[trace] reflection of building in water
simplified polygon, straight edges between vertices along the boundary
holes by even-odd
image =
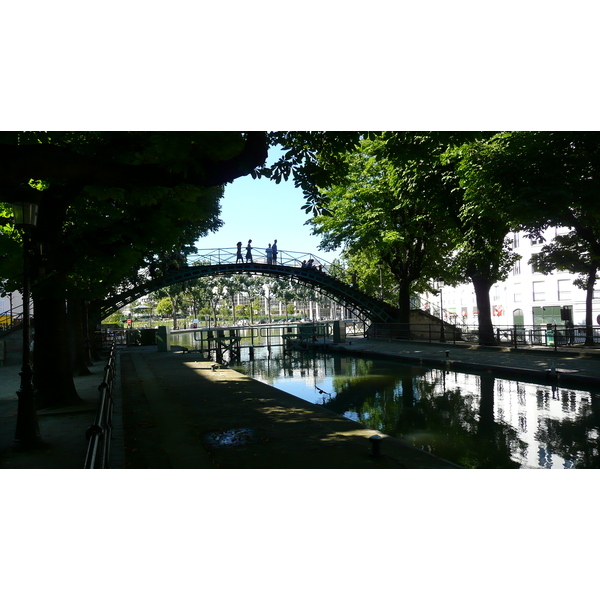
[[[548,445],[544,440],[548,432],[548,424],[551,420],[560,422],[575,421],[588,411],[592,401],[590,392],[558,388],[544,385],[500,379],[496,379],[494,390],[494,417],[497,422],[503,422],[514,429],[520,441],[525,443],[524,449],[515,449],[512,458],[524,468],[572,468],[577,466],[576,462],[564,458],[549,449]],[[473,402],[478,403],[480,396],[480,376],[453,372],[442,377],[441,371],[433,370],[424,376],[432,382],[436,382],[435,394],[445,391],[460,391],[463,397],[472,394]],[[591,442],[599,435],[595,429],[587,432],[588,438]]]

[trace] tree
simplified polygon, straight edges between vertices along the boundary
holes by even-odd
[[[375,248],[365,248],[352,251],[343,257],[347,259],[347,268],[342,278],[347,283],[374,297],[380,298],[393,305],[398,306],[398,282],[388,267],[382,260]]]
[[[250,276],[245,278],[245,289],[248,295],[248,303],[250,322],[253,325],[255,313],[260,310],[258,299],[263,294],[263,286],[264,280],[269,278],[264,278],[260,276]]]
[[[284,306],[286,319],[288,318],[289,308],[292,301],[296,299],[296,293],[294,283],[288,279],[277,279],[271,287],[274,295]]]
[[[265,300],[267,311],[267,315],[269,323],[272,322],[271,311],[271,307],[272,301],[275,296],[276,290],[276,281],[272,279],[268,278],[260,278],[263,280],[260,286],[257,290],[257,294],[264,298]]]
[[[209,286],[207,289],[208,302],[213,314],[215,327],[217,323],[217,315],[220,307],[223,301],[227,296],[228,294],[226,286],[225,278],[217,276],[217,277],[209,277]]]
[[[167,296],[161,298],[158,302],[156,306],[156,312],[159,316],[164,317],[168,317],[172,316],[173,312],[173,305],[171,299]]]
[[[212,286],[212,282],[207,279],[209,278],[200,278],[195,280],[186,282],[186,294],[192,305],[192,309],[194,318],[198,318],[198,313],[204,306],[208,305],[208,300],[210,295],[209,291],[209,287]]]
[[[78,400],[70,372],[71,358],[68,351],[65,299],[99,300],[128,279],[135,279],[140,269],[151,266],[165,253],[179,252],[182,244],[193,244],[197,238],[221,225],[218,216],[222,185],[263,165],[269,143],[264,133],[208,132],[203,133],[101,132],[56,133],[30,132],[0,134],[0,202],[9,202],[19,195],[32,198],[40,205],[39,218],[33,241],[36,247],[43,246],[43,254],[36,254],[32,267],[32,291],[35,307],[36,343],[34,357],[39,406],[70,404]],[[10,279],[14,289],[18,288],[18,274],[8,261],[2,261],[0,276]],[[19,238],[5,218],[0,224],[5,234],[18,244]]]
[[[600,255],[595,255],[591,253],[589,244],[578,235],[576,231],[572,230],[567,234],[556,236],[552,242],[543,246],[538,254],[533,256],[530,262],[537,272],[548,275],[556,269],[573,273],[578,275],[573,281],[574,286],[586,290],[586,330],[585,345],[594,345],[593,326],[593,302],[594,290],[598,272],[600,268]]]
[[[266,176],[277,183],[292,176],[296,186],[302,189],[306,201],[303,207],[306,213],[321,214],[325,208],[326,200],[323,196],[322,191],[338,182],[345,177],[346,171],[345,157],[347,153],[355,150],[362,139],[371,136],[370,132],[340,131],[329,132],[315,131],[282,131],[269,134],[270,145],[279,145],[285,152],[273,165],[256,170],[256,176]]]
[[[479,340],[481,344],[492,345],[496,344],[491,315],[490,290],[494,283],[504,280],[519,256],[512,250],[506,235],[518,226],[518,211],[514,198],[498,189],[484,173],[483,166],[496,151],[495,139],[489,140],[476,140],[448,150],[444,155],[445,162],[455,170],[455,175],[449,176],[453,190],[449,213],[452,225],[447,231],[454,236],[453,252],[448,261],[449,271],[455,281],[470,280],[473,284],[478,306]]]
[[[403,207],[408,207],[415,198],[420,197],[422,206],[427,200],[439,209],[430,215],[432,229],[430,238],[444,245],[436,262],[434,258],[420,276],[410,280],[419,269],[419,257],[426,255],[419,251],[418,239],[412,253],[417,259],[413,261],[408,254],[394,255],[390,248],[401,236],[384,232],[382,245],[387,251],[387,257],[377,250],[361,247],[364,259],[355,259],[359,244],[350,235],[344,236],[344,227],[338,227],[338,241],[330,235],[322,247],[338,247],[347,242],[346,259],[354,257],[357,264],[364,264],[369,260],[388,266],[397,281],[401,319],[406,321],[411,288],[415,291],[427,289],[427,280],[443,276],[452,283],[465,279],[473,281],[479,305],[480,335],[483,343],[493,343],[493,334],[489,290],[492,284],[504,276],[515,257],[505,245],[506,222],[492,203],[495,193],[473,194],[467,203],[463,199],[464,186],[458,183],[456,164],[447,152],[459,147],[469,148],[476,155],[470,143],[493,138],[493,132],[283,132],[272,137],[288,151],[275,165],[261,171],[277,180],[293,175],[297,186],[303,189],[307,201],[303,209],[313,214],[313,224],[323,228],[324,220],[319,223],[318,218],[332,216],[331,191],[348,186],[348,173],[354,164],[347,158],[362,152],[365,144],[371,142],[371,156],[390,165],[388,179],[394,192],[402,192]],[[403,222],[417,225],[419,218],[428,218],[421,213],[421,217],[404,215]],[[362,281],[375,280],[373,269],[365,269]],[[382,207],[381,214],[392,215],[399,205]],[[366,227],[360,226],[361,235],[366,233]],[[367,238],[376,239],[372,232]],[[346,230],[352,226],[348,220]]]
[[[231,303],[233,325],[236,321],[236,307],[235,300],[236,296],[247,289],[249,278],[246,274],[234,274],[232,275],[224,276],[226,291]]]
[[[186,291],[186,283],[182,284],[175,284],[159,290],[153,294],[154,299],[158,300],[157,311],[160,306],[161,310],[161,316],[170,316],[172,319],[172,325],[173,329],[178,329],[178,315],[182,310],[186,303],[187,292]],[[166,308],[170,308],[170,312],[165,312]],[[168,302],[163,302],[164,300],[168,300]]]
[[[548,227],[568,227],[573,233],[557,238],[554,243],[547,247],[536,261],[547,273],[554,268],[562,268],[579,274],[575,284],[588,290],[586,305],[586,344],[593,344],[592,294],[600,259],[600,206],[598,202],[600,195],[600,134],[596,132],[509,132],[496,135],[489,145],[488,152],[478,160],[476,179],[497,198],[510,204],[514,226],[529,232],[531,236],[540,237]]]
[[[382,263],[392,275],[398,287],[399,322],[408,324],[410,320],[410,296],[415,286],[430,279],[440,272],[440,266],[450,249],[448,237],[445,233],[444,201],[448,193],[442,176],[445,169],[440,161],[439,154],[431,153],[426,160],[421,152],[419,135],[408,141],[408,150],[402,154],[382,156],[385,139],[363,140],[358,151],[347,156],[348,169],[345,181],[322,191],[327,201],[325,212],[310,219],[315,233],[322,236],[321,248],[328,250],[344,247],[346,256],[369,258],[375,267]],[[357,258],[356,263],[364,262]]]

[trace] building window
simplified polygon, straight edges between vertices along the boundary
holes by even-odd
[[[514,233],[513,236],[513,248],[518,248],[519,246],[519,233]]]
[[[537,236],[539,237],[531,237],[531,245],[538,245],[543,244],[545,240],[544,239],[542,236]]]
[[[520,284],[515,284],[513,289],[514,291],[514,296],[513,298],[514,302],[520,302],[522,301],[521,290]]]
[[[534,274],[542,274],[538,272],[540,271],[536,271],[534,263],[531,261],[533,261],[535,256],[537,256],[537,254],[532,254],[530,261],[531,263],[531,273]]]
[[[571,280],[558,280],[557,285],[558,283],[558,300],[561,301],[567,300],[571,300]]]
[[[537,282],[533,282],[533,301],[536,302],[545,301],[545,296],[544,281],[539,281]]]
[[[519,259],[513,266],[512,274],[515,275],[520,275],[521,271],[521,262]]]

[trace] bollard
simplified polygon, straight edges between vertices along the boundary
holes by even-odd
[[[372,445],[372,456],[377,456],[375,457],[381,456],[381,450],[380,446],[383,439],[380,435],[376,434],[374,434],[368,439],[371,441]]]
[[[449,352],[447,349],[445,352],[446,357],[448,358],[449,356]]]

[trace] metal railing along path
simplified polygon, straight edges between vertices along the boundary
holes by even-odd
[[[499,345],[518,347],[547,347],[557,351],[559,347],[570,347],[583,346],[586,341],[586,326],[575,326],[547,325],[519,325],[494,327],[494,342]],[[373,323],[367,331],[367,337],[392,340],[396,339],[454,343],[461,342],[479,343],[479,331],[477,327],[457,326],[451,326],[444,322],[443,332],[441,324]],[[593,339],[595,344],[600,344],[600,327],[593,327]]]
[[[86,431],[86,437],[88,441],[88,447],[84,465],[85,469],[104,468],[109,468],[110,443],[112,430],[113,394],[116,370],[116,346],[114,343],[110,350],[108,362],[104,368],[105,372],[103,380],[99,387],[100,395],[100,401],[94,422]]]

